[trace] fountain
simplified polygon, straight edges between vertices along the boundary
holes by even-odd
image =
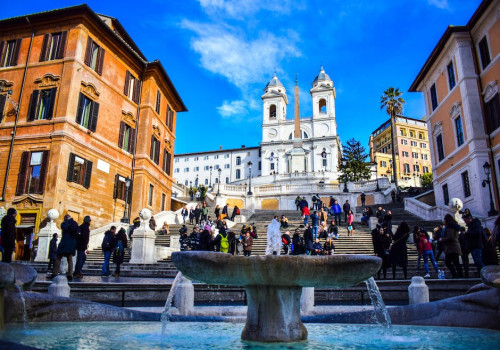
[[[241,335],[242,340],[266,342],[286,342],[299,341],[307,339],[307,330],[300,319],[300,298],[302,291],[302,287],[312,287],[329,286],[339,288],[355,285],[368,279],[379,269],[381,262],[379,258],[372,256],[354,255],[310,256],[276,256],[272,255],[247,257],[209,252],[187,251],[172,253],[172,260],[178,269],[188,278],[206,283],[227,285],[244,286],[246,290],[248,302],[248,309],[246,323]]]

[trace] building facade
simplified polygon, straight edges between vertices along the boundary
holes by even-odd
[[[411,118],[402,116],[397,116],[394,121],[394,142],[398,183],[404,186],[420,186],[420,180],[422,175],[431,172],[431,156],[426,122],[421,120]],[[392,158],[391,125],[390,119],[385,122],[371,134],[369,143],[370,149],[370,161],[376,164],[377,177],[387,177],[391,180],[393,171]]]
[[[86,214],[92,217],[94,227],[118,221],[124,216],[125,206],[129,203],[127,216],[136,216],[141,208],[147,207],[156,212],[168,209],[170,205],[176,114],[187,109],[159,60],[149,63],[117,19],[94,13],[86,4],[72,7],[7,19],[0,21],[0,182],[2,207],[17,207],[20,225],[37,232],[49,209],[56,208],[60,213],[59,221],[67,212],[80,223]]]
[[[464,202],[464,206],[470,209],[474,215],[485,217],[494,217],[498,208],[498,189],[500,158],[500,105],[498,91],[498,82],[500,78],[500,21],[498,15],[500,11],[500,2],[496,0],[484,0],[465,26],[449,26],[442,36],[409,89],[410,92],[420,92],[424,94],[426,113],[433,163],[434,189],[436,204],[440,206],[447,206],[451,198],[458,197]],[[490,188],[492,195],[492,202],[490,198]]]

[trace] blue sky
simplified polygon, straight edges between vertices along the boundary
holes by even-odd
[[[405,104],[404,115],[419,119],[425,114],[421,93],[408,93],[407,90],[448,25],[465,25],[479,4],[480,0],[368,0],[364,1],[330,0],[180,0],[104,1],[87,1],[94,11],[118,18],[122,24],[149,60],[160,59],[190,112],[178,114],[175,153],[197,152],[217,149],[222,145],[224,149],[258,145],[261,140],[262,106],[260,96],[275,70],[287,90],[289,99],[288,116],[293,119],[293,90],[296,73],[301,93],[301,117],[309,117],[312,113],[309,89],[322,64],[334,82],[337,94],[336,109],[338,132],[343,142],[353,137],[367,146],[370,133],[388,118],[379,105],[382,92],[390,86],[399,87],[404,93]],[[4,18],[78,4],[82,1],[52,1],[44,2],[28,0],[3,4],[0,17]]]

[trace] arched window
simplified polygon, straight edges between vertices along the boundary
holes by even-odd
[[[324,99],[320,99],[319,102],[319,113],[322,114],[326,114],[327,112],[326,104],[326,100]]]
[[[185,186],[188,186],[188,180],[185,180]]]
[[[240,169],[237,169],[236,172],[236,179],[240,179],[241,175],[241,173]]]
[[[208,185],[208,179],[205,179],[205,185]]]
[[[270,106],[269,115],[269,119],[276,119],[276,104],[275,106],[274,104]]]
[[[198,185],[198,178],[196,178],[195,181],[195,187],[199,186]]]
[[[229,183],[229,177],[226,177],[225,182],[226,184]]]
[[[301,138],[304,139],[308,139],[309,137],[309,136],[306,131],[301,130]],[[293,138],[293,133],[294,132],[290,133],[289,138],[289,140],[292,140]]]
[[[241,165],[241,157],[238,156],[236,159],[236,165]]]
[[[215,181],[215,183],[218,184],[218,180],[219,180],[216,176]]]

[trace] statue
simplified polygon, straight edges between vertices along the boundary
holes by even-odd
[[[282,241],[281,237],[280,224],[276,217],[272,219],[272,220],[268,227],[267,234],[267,242],[266,255],[280,255],[280,251],[282,246]]]
[[[147,230],[149,230],[149,222],[152,216],[152,214],[150,210],[146,208],[144,208],[140,211],[139,216],[141,218],[140,229]]]
[[[458,198],[452,198],[449,203],[450,210],[454,213],[454,218],[460,226],[465,227],[466,225],[460,213],[460,212],[463,208],[463,202]]]

